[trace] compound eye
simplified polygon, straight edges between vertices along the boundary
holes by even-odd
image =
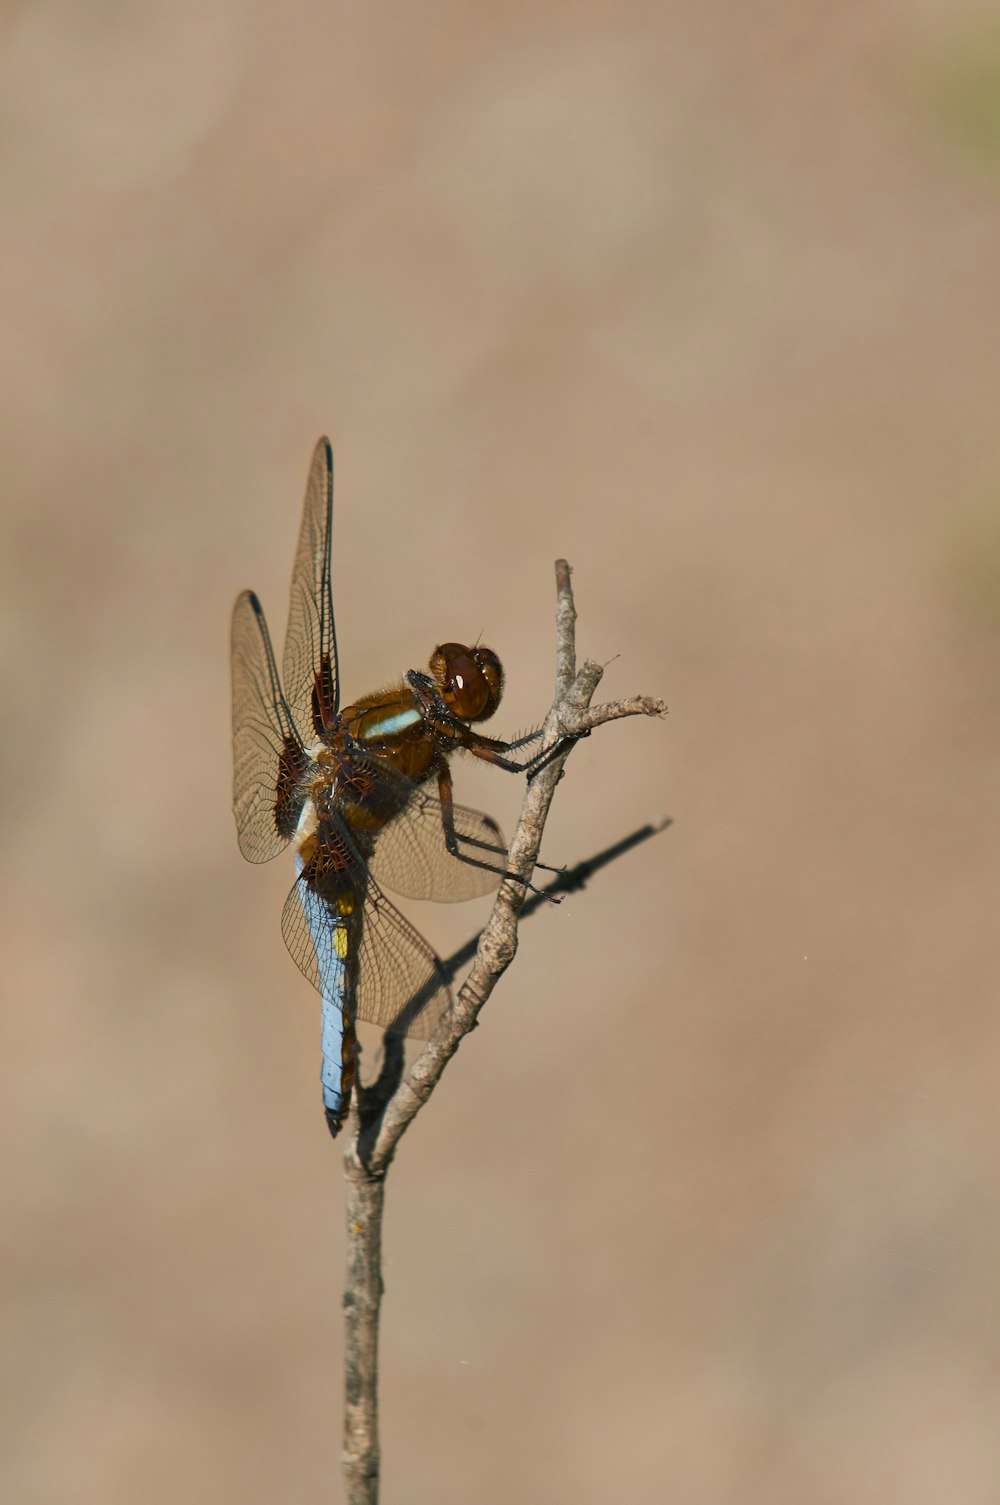
[[[504,676],[501,663],[497,655],[486,646],[478,645],[471,651],[488,689],[488,699],[486,707],[481,713],[481,719],[485,719],[496,711],[502,697],[504,685]]]
[[[450,711],[463,722],[484,719],[495,710],[502,692],[502,671],[498,660],[490,650],[447,642],[436,649],[430,660],[430,671]]]

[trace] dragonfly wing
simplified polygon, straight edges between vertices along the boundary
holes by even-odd
[[[366,898],[359,926],[353,906],[353,895],[347,902],[343,894],[336,900],[320,895],[300,876],[288,896],[282,915],[282,932],[289,951],[306,978],[320,991],[325,1006],[333,998],[361,1019],[415,1038],[428,1038],[451,1002],[449,978],[442,962],[422,935],[403,916],[370,878],[365,881]]]
[[[241,853],[249,860],[260,864],[283,850],[294,831],[302,805],[296,789],[307,759],[283,695],[266,623],[260,603],[254,593],[245,590],[234,605],[231,628],[232,716],[234,763],[233,804]]]
[[[447,807],[432,795],[419,791],[410,798],[403,813],[379,835],[371,865],[373,874],[381,884],[406,897],[450,902],[479,897],[496,889],[507,865],[507,851],[500,828],[488,815],[457,805]],[[449,849],[446,832],[449,809],[457,854]]]
[[[333,455],[329,440],[323,437],[316,445],[310,469],[291,584],[290,604],[283,659],[283,681],[288,702],[296,724],[305,734],[320,737],[334,721],[339,704],[338,671],[331,585],[331,540],[333,492]]]
[[[358,1017],[397,1033],[418,1039],[429,1039],[452,1000],[449,977],[443,963],[422,934],[403,915],[370,878],[361,941],[360,973],[358,987]]]

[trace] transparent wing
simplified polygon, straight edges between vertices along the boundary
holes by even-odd
[[[294,722],[306,739],[321,735],[334,721],[339,704],[338,672],[330,574],[330,555],[333,491],[333,457],[330,442],[324,436],[316,445],[309,473],[291,585],[289,615],[283,655],[283,685]]]
[[[265,862],[284,849],[294,831],[301,806],[295,791],[306,761],[302,746],[283,696],[265,618],[255,593],[245,590],[234,605],[231,628],[232,714],[234,766],[233,805],[241,853],[254,863]]]
[[[488,815],[457,805],[446,806],[430,794],[415,792],[401,815],[387,826],[377,839],[370,869],[378,882],[406,897],[447,902],[466,900],[494,891],[507,867],[507,851],[499,826]],[[450,851],[447,839],[449,811],[456,851]]]
[[[356,1007],[357,1018],[417,1039],[428,1038],[451,1003],[449,978],[440,959],[427,942],[386,897],[373,880],[365,881],[365,899],[359,946],[359,962]],[[323,991],[317,956],[337,953],[336,931],[343,933],[344,919],[334,903],[308,889],[306,878],[299,877],[291,889],[282,914],[282,933],[292,958],[313,986]],[[304,895],[317,935],[313,934],[303,906]]]

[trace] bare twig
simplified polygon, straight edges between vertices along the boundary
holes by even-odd
[[[344,1449],[343,1463],[348,1505],[378,1505],[379,1453],[377,1426],[377,1337],[382,1284],[380,1265],[384,1178],[400,1138],[433,1089],[516,952],[518,921],[530,903],[526,882],[535,870],[548,811],[573,742],[606,722],[632,715],[661,716],[668,709],[661,700],[638,696],[596,706],[591,703],[604,670],[590,661],[576,671],[575,612],[569,564],[556,561],[556,696],[543,728],[542,746],[553,749],[553,755],[529,781],[508,858],[510,877],[501,884],[490,917],[480,936],[473,967],[453,1006],[404,1078],[400,1042],[388,1036],[380,1091],[354,1097],[344,1157],[347,1190],[346,1381]],[[552,892],[569,885],[562,874],[548,887]],[[578,876],[573,887],[584,883],[589,872]]]
[[[343,1472],[348,1505],[378,1505],[380,1462],[377,1417],[377,1344],[380,1303],[383,1289],[381,1273],[381,1235],[384,1198],[384,1175],[371,1175],[360,1163],[345,1155],[347,1244],[346,1275],[344,1300],[345,1324],[345,1394]]]

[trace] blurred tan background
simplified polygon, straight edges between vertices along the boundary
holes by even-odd
[[[609,662],[605,692],[664,694],[669,719],[612,726],[575,752],[548,831],[548,860],[574,862],[661,813],[675,826],[525,929],[517,963],[402,1148],[390,1180],[382,1394],[385,1500],[421,1505],[545,1502],[713,1505],[985,1505],[1000,1498],[1000,927],[997,923],[1000,729],[1000,25],[989,7],[956,0],[518,6],[181,4],[80,6],[43,0],[7,7],[0,47],[4,648],[3,1060],[3,1498],[17,1505],[339,1501],[342,1246],[340,1164],[320,1113],[317,1001],[286,955],[278,927],[291,861],[256,870],[240,861],[230,811],[227,613],[239,588],[255,586],[280,639],[304,479],[316,435],[329,430],[336,449],[335,590],[347,695],[385,683],[444,638],[481,636],[505,658],[510,688],[496,730],[513,734],[544,714],[552,683],[552,559],[574,563],[582,652]],[[512,826],[518,781],[462,764],[458,792]],[[410,907],[443,953],[467,938],[486,910]]]

